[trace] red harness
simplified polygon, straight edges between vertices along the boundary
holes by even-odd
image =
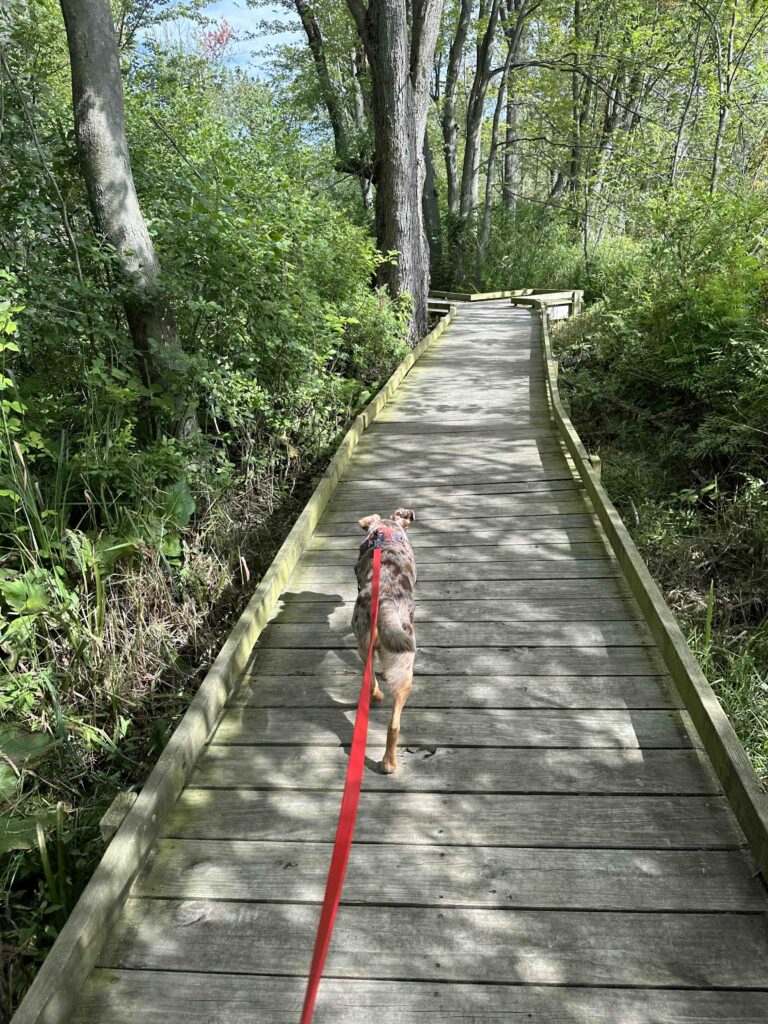
[[[403,528],[390,526],[383,524],[370,531],[360,547],[360,556],[371,550],[384,547],[397,545],[402,546],[407,546],[407,539]]]
[[[374,646],[378,621],[381,544],[373,546],[373,566],[370,617],[370,642],[364,671],[337,828],[321,914],[316,937],[300,1024],[310,1024],[342,891],[353,835],[360,793],[364,764],[369,715]]]

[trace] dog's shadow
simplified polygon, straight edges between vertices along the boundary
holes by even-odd
[[[282,699],[257,704],[266,711],[277,708],[295,712],[297,732],[303,719],[313,724],[321,717],[324,725],[336,735],[345,756],[349,757],[355,718],[348,713],[357,708],[365,665],[360,658],[351,624],[354,602],[345,600],[340,594],[309,590],[301,590],[282,595],[282,606],[271,619],[263,635],[264,643],[257,645],[248,674],[252,693],[256,695],[263,691],[260,681],[260,655],[267,650],[276,650],[270,643],[270,631],[283,624],[306,629],[307,641],[294,648],[279,648],[289,661],[291,651],[301,654],[302,675],[293,674],[288,667],[280,689]],[[371,702],[371,717],[373,721],[391,713],[391,702],[386,699],[382,702]],[[380,762],[366,755],[365,769],[382,775]],[[380,667],[376,667],[377,678],[386,685],[384,673]],[[332,675],[323,663],[331,656],[333,662]],[[313,652],[316,656],[314,672],[308,663]]]

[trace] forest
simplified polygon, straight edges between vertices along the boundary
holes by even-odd
[[[764,782],[768,770],[768,0],[244,0],[236,28],[200,0],[0,0],[0,880],[0,1021],[9,1019],[103,852],[97,823],[117,791],[140,787],[244,603],[266,569],[352,418],[429,328],[428,290],[584,289],[585,312],[553,329],[563,392],[582,438],[602,459],[603,480]],[[267,56],[256,71],[242,55],[255,38]],[[85,102],[96,91],[104,109]]]

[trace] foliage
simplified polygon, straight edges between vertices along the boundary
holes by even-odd
[[[353,415],[405,353],[409,309],[369,286],[379,259],[366,229],[351,224],[334,202],[322,161],[259,82],[218,64],[218,38],[204,36],[201,51],[139,38],[138,10],[125,5],[123,59],[128,133],[137,188],[160,254],[164,292],[172,304],[184,346],[173,396],[143,382],[125,319],[113,253],[94,229],[74,147],[66,44],[58,4],[47,0],[33,7],[17,1],[3,26],[0,273],[0,698],[1,727],[0,868],[8,894],[3,920],[4,1013],[9,1012],[64,920],[99,853],[97,820],[118,788],[139,783],[160,750],[248,583],[252,587],[288,526],[307,483]],[[199,430],[186,439],[142,429],[142,414],[148,406],[159,424],[179,396],[196,407]],[[143,6],[162,24],[172,8],[163,3]],[[21,738],[37,753],[19,761],[14,754]]]
[[[686,627],[691,641],[763,779],[768,775],[768,647],[765,628],[768,621],[768,426],[766,269],[760,256],[768,212],[763,198],[682,194],[676,203],[667,203],[662,223],[658,208],[649,206],[647,235],[642,242],[611,244],[606,254],[598,250],[584,284],[595,300],[583,316],[556,329],[557,345],[564,370],[562,384],[580,433],[602,457],[605,485],[632,528],[641,551]],[[631,248],[632,262],[623,273],[614,270]]]

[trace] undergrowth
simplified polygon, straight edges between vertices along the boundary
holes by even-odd
[[[680,621],[689,642],[764,783],[768,781],[768,458],[765,442],[768,419],[768,393],[759,383],[764,374],[766,337],[762,271],[740,287],[734,277],[727,288],[714,274],[630,300],[622,308],[609,293],[594,303],[580,318],[554,326],[553,337],[562,368],[561,387],[576,427],[590,450],[601,454],[604,485],[626,522],[640,551]]]

